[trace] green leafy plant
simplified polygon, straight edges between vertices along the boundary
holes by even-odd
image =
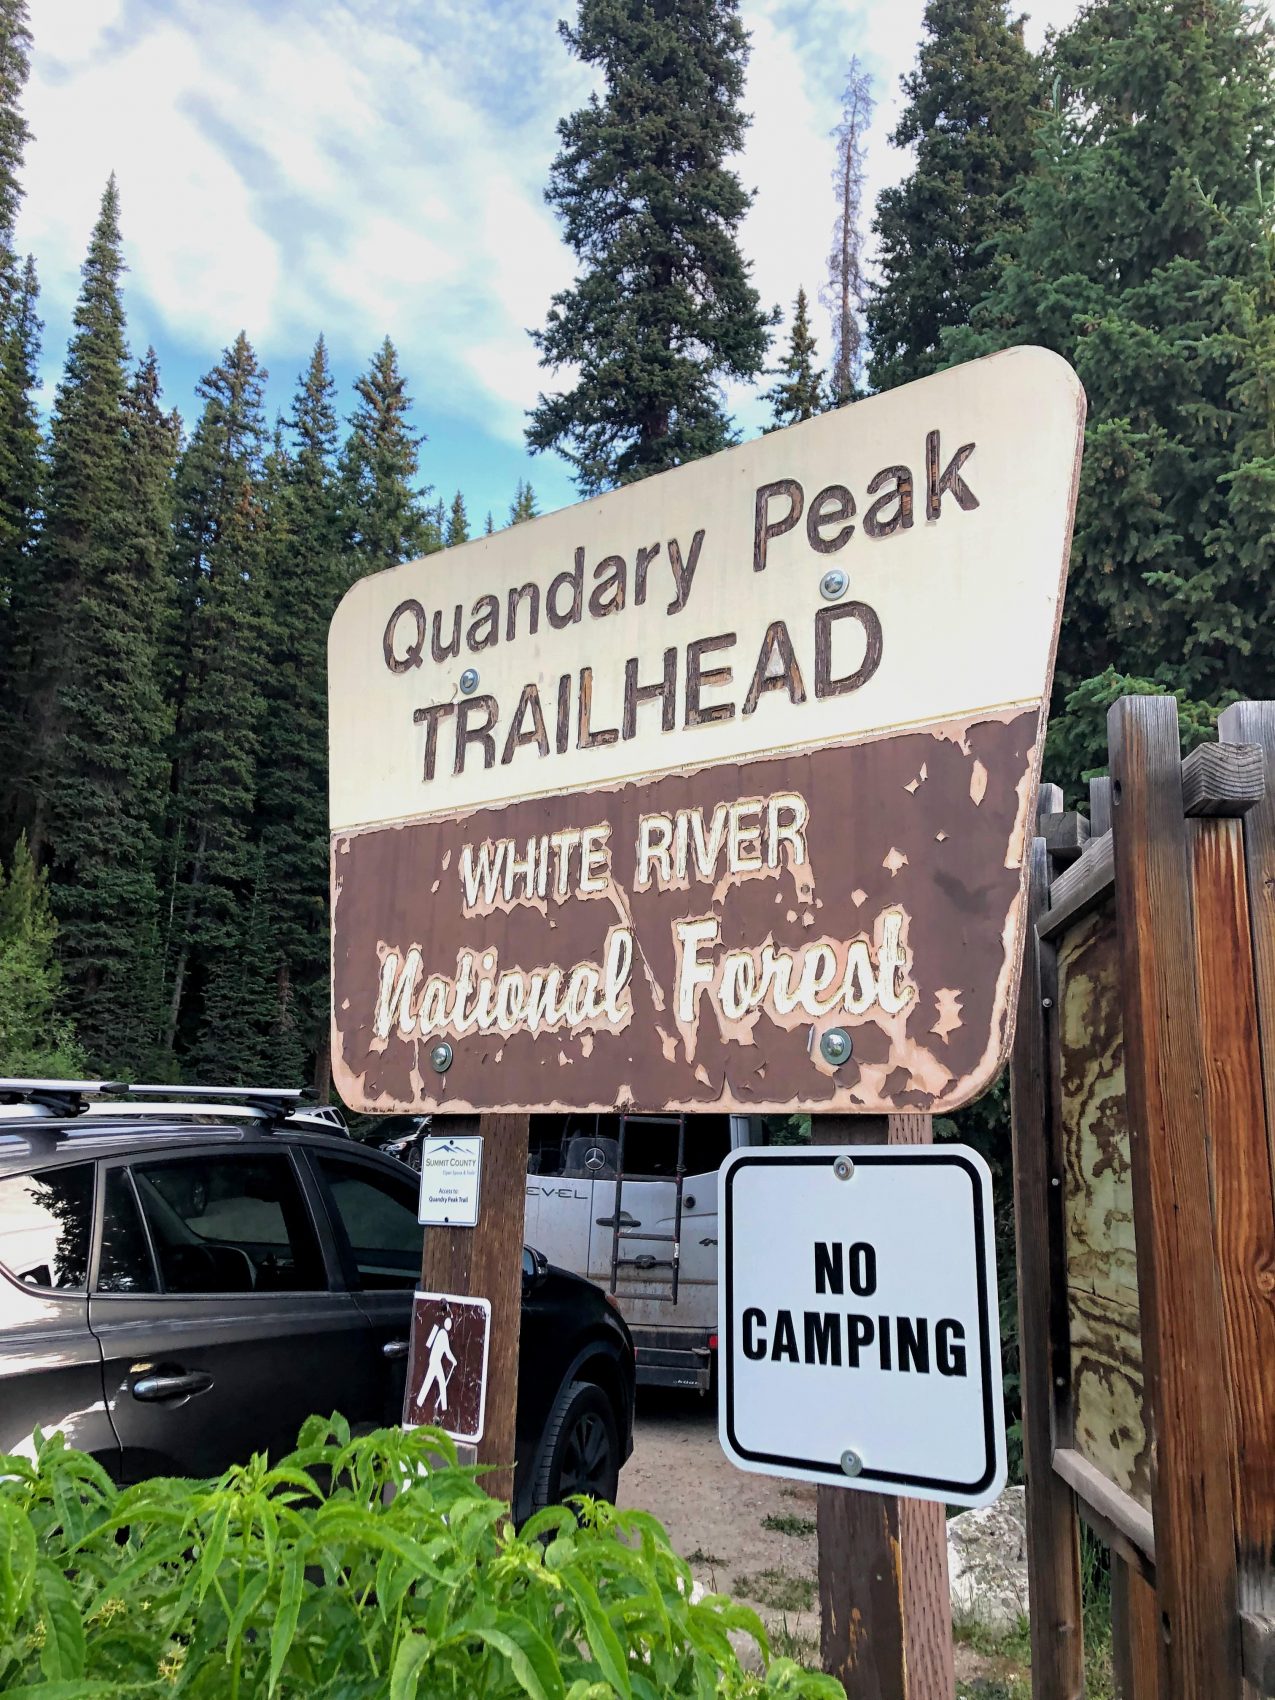
[[[691,1572],[653,1516],[585,1499],[540,1513],[515,1534],[504,1505],[483,1492],[479,1470],[457,1466],[452,1442],[434,1430],[383,1430],[353,1440],[342,1418],[307,1422],[295,1452],[272,1466],[261,1455],[212,1482],[156,1479],[119,1491],[94,1461],[53,1438],[36,1437],[35,1458],[0,1457],[0,1690],[11,1700],[85,1700],[156,1695],[216,1696],[220,1700],[444,1700],[661,1700],[665,1696],[837,1700],[838,1685],[771,1654],[756,1613],[721,1596],[692,1600]],[[745,1671],[730,1640],[740,1630],[756,1641],[765,1674]]]

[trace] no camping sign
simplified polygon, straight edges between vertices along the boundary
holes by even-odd
[[[341,603],[330,632],[334,1079],[357,1110],[947,1110],[973,1099],[995,1078],[1007,1051],[1023,932],[1025,861],[1074,502],[1085,400],[1071,368],[1042,349],[1015,349],[848,407],[563,511],[359,581]]]
[[[722,1167],[719,1184],[720,1439],[727,1456],[742,1469],[869,1491],[975,1506],[992,1502],[1005,1485],[1006,1463],[990,1174],[980,1156],[964,1146],[939,1145],[737,1151]]]

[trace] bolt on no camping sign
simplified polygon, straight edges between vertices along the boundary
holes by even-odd
[[[974,1098],[995,1076],[1007,1051],[1023,931],[1025,859],[1073,509],[1085,401],[1070,367],[1041,349],[1015,349],[834,412],[569,509],[359,581],[333,619],[329,647],[333,917],[333,1071],[343,1098],[356,1109],[946,1110]]]
[[[719,1436],[727,1456],[744,1470],[975,1507],[993,1501],[1005,1485],[1006,1461],[990,1176],[982,1157],[964,1146],[743,1149],[726,1160],[719,1177]]]

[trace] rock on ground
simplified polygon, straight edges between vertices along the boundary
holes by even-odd
[[[955,1622],[978,1625],[995,1635],[1009,1633],[1028,1612],[1028,1586],[1024,1487],[1015,1486],[1007,1488],[994,1504],[957,1515],[947,1523],[950,1595]]]

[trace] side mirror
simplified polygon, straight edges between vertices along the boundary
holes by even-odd
[[[522,1275],[524,1292],[538,1284],[547,1273],[549,1266],[547,1258],[540,1252],[524,1245],[522,1257]]]

